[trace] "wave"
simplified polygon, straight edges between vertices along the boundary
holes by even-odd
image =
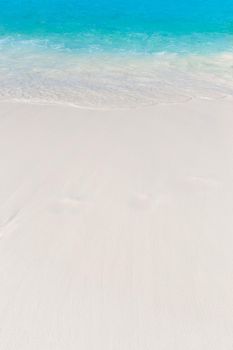
[[[0,100],[13,99],[31,102],[56,103],[63,103],[90,108],[115,108],[134,107],[162,103],[170,103],[183,102],[193,98],[215,99],[233,95],[233,53],[230,48],[231,38],[216,35],[208,42],[205,36],[196,36],[196,41],[186,37],[165,38],[154,34],[153,39],[157,44],[157,50],[147,50],[146,37],[139,33],[131,34],[128,39],[115,50],[112,49],[112,37],[108,48],[104,42],[106,38],[89,33],[73,42],[70,37],[65,40],[60,38],[31,38],[19,36],[7,36],[0,38]],[[138,45],[139,41],[141,46],[144,40],[145,46],[144,51]],[[86,38],[89,34],[89,45]],[[115,49],[117,46],[114,40]]]

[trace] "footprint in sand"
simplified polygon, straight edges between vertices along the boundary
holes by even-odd
[[[36,173],[37,169],[38,168],[34,168],[30,174],[32,178],[26,178],[23,182],[19,183],[18,187],[14,190],[0,207],[0,234],[2,235],[13,231],[17,228],[19,223],[22,218],[22,215],[26,214],[28,209],[32,204],[35,199],[38,192],[43,184],[43,177],[42,177]]]
[[[152,200],[151,200],[150,196],[144,193],[137,193],[139,194],[134,194],[130,199],[130,206],[135,209],[138,210],[146,210],[150,209],[152,204]]]
[[[62,214],[66,214],[77,215],[81,210],[85,201],[84,200],[80,195],[80,197],[76,196],[77,197],[68,196],[55,201],[55,204],[53,201],[52,208],[52,212],[53,212],[58,215]]]
[[[156,209],[165,204],[169,202],[170,202],[170,196],[167,195],[163,193],[161,193],[156,196],[152,196],[151,194],[143,193],[136,193],[131,196],[131,197],[129,201],[129,206],[134,209],[137,210],[142,211],[146,211]]]
[[[84,201],[85,201],[85,197],[78,189],[78,188],[77,184],[76,184],[71,181],[66,181],[49,200],[47,204],[49,208],[48,208],[50,212],[55,214],[56,215],[63,215],[70,214],[77,215],[81,208]]]
[[[20,211],[18,211],[16,210],[6,216],[7,217],[0,216],[0,239],[3,235],[8,234],[16,229],[18,225],[17,226],[17,221],[18,215]]]
[[[189,176],[187,180],[190,184],[194,185],[199,188],[202,189],[217,189],[221,184],[219,181],[215,179],[210,177],[200,176]]]

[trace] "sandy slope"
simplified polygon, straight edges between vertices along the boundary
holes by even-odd
[[[231,101],[213,102],[204,101],[175,105],[159,106],[142,110],[124,111],[88,111],[65,107],[43,106],[0,103],[0,350],[232,350],[233,346],[233,118],[233,105]]]

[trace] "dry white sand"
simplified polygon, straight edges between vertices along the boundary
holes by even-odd
[[[233,105],[231,101],[198,101],[178,105],[167,105],[128,111],[90,111],[64,107],[0,103],[0,350],[233,350]]]

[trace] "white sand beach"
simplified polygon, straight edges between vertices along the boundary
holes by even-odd
[[[47,106],[5,102],[0,104],[0,350],[233,350],[233,112],[233,100],[214,100],[194,100],[186,103],[161,105],[145,108],[122,110],[88,110],[62,106]]]

